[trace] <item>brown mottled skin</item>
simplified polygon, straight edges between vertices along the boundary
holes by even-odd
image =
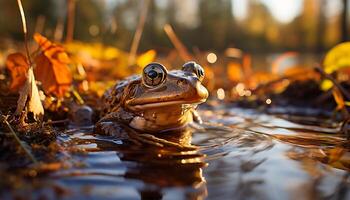
[[[179,70],[167,71],[165,67],[158,63],[151,63],[145,67],[141,76],[132,76],[118,83],[104,94],[104,103],[100,121],[96,125],[97,130],[106,134],[113,135],[118,135],[123,128],[121,127],[130,127],[139,131],[154,133],[183,128],[189,123],[195,121],[201,124],[201,120],[195,109],[198,104],[205,102],[208,96],[208,91],[201,83],[204,77],[204,72],[201,66],[193,62],[188,62]]]

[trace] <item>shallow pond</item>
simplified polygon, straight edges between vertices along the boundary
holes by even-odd
[[[149,146],[141,147],[125,143],[115,138],[98,136],[92,133],[91,129],[86,129],[71,131],[60,137],[60,141],[67,146],[76,146],[82,151],[70,155],[71,160],[82,163],[82,167],[74,167],[55,172],[43,179],[52,182],[69,191],[60,198],[67,199],[140,199],[199,199],[203,198],[214,199],[350,199],[349,186],[350,156],[345,138],[337,133],[338,129],[331,123],[316,126],[318,119],[314,118],[304,118],[279,115],[270,115],[259,113],[253,110],[232,108],[218,104],[211,107],[201,107],[200,112],[206,124],[203,128],[190,129],[180,134],[172,135],[165,139],[172,140],[176,139],[182,143],[191,143],[199,147],[197,150],[173,150]],[[305,123],[295,123],[296,119]]]

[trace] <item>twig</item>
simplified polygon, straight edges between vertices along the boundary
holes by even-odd
[[[143,1],[143,4],[139,20],[132,43],[129,55],[128,62],[129,66],[133,65],[135,62],[135,60],[138,48],[140,42],[144,27],[148,11],[150,0],[147,0]]]
[[[63,120],[49,121],[43,123],[43,125],[48,125],[59,124],[68,123],[69,121],[69,119],[63,119]]]
[[[67,0],[67,11],[67,28],[66,41],[67,43],[72,41],[73,39],[74,30],[75,20],[75,0]]]
[[[15,139],[16,141],[24,151],[26,154],[34,164],[37,164],[38,162],[36,159],[30,152],[23,144],[21,140],[19,138],[16,133],[13,129],[11,125],[8,123],[7,119],[4,119],[4,122],[10,130],[10,131]]]
[[[22,4],[21,0],[17,0],[18,6],[20,11],[22,23],[24,35],[25,48],[27,56],[28,61],[30,66],[29,65],[30,69],[32,67],[32,63],[30,57],[29,49],[28,44],[28,36],[27,29],[26,20]]]
[[[168,24],[167,23],[164,27],[164,30],[171,41],[172,43],[175,47],[179,54],[182,59],[186,62],[190,60],[193,60],[193,56],[191,56],[191,55],[183,44],[176,35],[172,27]]]

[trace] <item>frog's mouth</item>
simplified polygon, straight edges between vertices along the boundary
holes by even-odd
[[[144,110],[161,108],[159,109],[165,109],[168,107],[177,107],[182,108],[195,107],[199,104],[203,103],[207,100],[206,99],[202,99],[200,100],[187,101],[183,100],[176,100],[157,102],[149,102],[142,104],[133,104],[133,102],[128,103],[127,106],[129,109],[137,111]],[[164,112],[167,112],[167,110],[164,110]],[[169,112],[171,111],[170,109]]]

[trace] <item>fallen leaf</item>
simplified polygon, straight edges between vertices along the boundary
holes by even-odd
[[[336,45],[335,47],[334,47],[329,51],[328,51],[326,55],[323,63],[325,72],[327,73],[331,73],[345,67],[350,67],[350,42],[347,42]]]
[[[337,45],[327,52],[327,53],[323,62],[324,71],[329,74],[344,68],[350,67],[350,42],[346,42]],[[324,80],[321,85],[322,90],[326,91],[330,89],[333,85],[333,83],[332,82],[328,80]]]
[[[50,94],[54,94],[59,97],[63,97],[65,93],[69,90],[72,83],[72,75],[68,65],[70,62],[69,58],[63,47],[57,44],[53,43],[43,36],[37,33],[34,36],[35,41],[38,43],[41,48],[42,52],[35,58],[36,67],[34,71],[36,77],[42,84],[45,93]]]
[[[34,75],[32,68],[29,68],[27,72],[27,77],[24,85],[23,85],[19,91],[20,96],[17,102],[17,109],[15,113],[16,115],[20,115],[27,105],[27,111],[29,114],[29,112],[33,113],[35,121],[36,120],[41,120],[44,114],[44,110],[41,102],[39,94]]]
[[[8,55],[6,62],[6,66],[10,73],[12,82],[11,80],[10,90],[13,91],[18,91],[21,86],[25,83],[26,79],[26,74],[28,70],[29,66],[29,65],[26,58],[23,54],[19,53],[15,53]]]

